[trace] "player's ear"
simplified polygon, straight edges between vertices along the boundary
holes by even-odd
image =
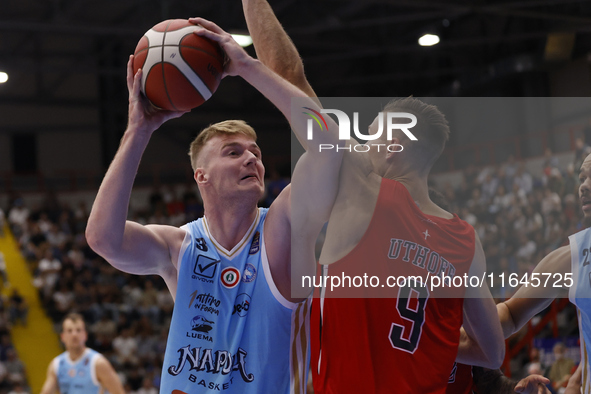
[[[202,184],[207,182],[208,181],[208,177],[203,168],[199,168],[195,171],[194,178],[197,183],[198,184]]]
[[[390,161],[395,158],[395,154],[396,155],[403,151],[403,147],[399,138],[395,137],[394,137],[388,141],[388,145],[386,148],[386,161]]]

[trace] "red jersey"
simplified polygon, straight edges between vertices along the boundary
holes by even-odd
[[[476,389],[473,381],[472,366],[469,365],[456,363],[454,363],[452,370],[449,377],[449,383],[445,392],[447,394],[471,394],[476,393]]]
[[[313,301],[311,324],[312,368],[315,392],[320,394],[367,393],[445,393],[456,355],[463,318],[463,289],[452,298],[437,298],[439,290],[410,284],[410,286],[379,289],[388,292],[388,298],[330,298],[334,293]],[[382,179],[377,202],[369,227],[361,240],[347,256],[325,268],[325,274],[333,276],[378,275],[383,282],[387,276],[418,276],[427,283],[430,276],[462,276],[468,272],[474,255],[475,241],[473,228],[456,215],[451,219],[425,215],[416,205],[406,188],[397,181]],[[369,295],[372,289],[360,289]],[[351,297],[363,297],[362,293],[356,293]],[[344,288],[340,295],[348,294]]]

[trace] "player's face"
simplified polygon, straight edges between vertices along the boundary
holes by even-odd
[[[61,339],[65,346],[67,350],[72,350],[79,349],[84,347],[87,339],[87,335],[84,322],[79,320],[74,321],[69,319],[64,321],[63,326],[63,330],[61,335]]]
[[[210,186],[215,196],[221,197],[238,192],[252,194],[258,202],[264,191],[264,168],[260,149],[255,141],[242,134],[230,135],[224,135],[216,136],[209,140],[204,147],[206,164],[202,168],[204,178],[197,177],[198,181],[205,179],[205,185]]]
[[[580,183],[579,190],[579,198],[584,216],[588,219],[591,218],[591,155],[588,155],[585,159],[580,169],[579,178]]]

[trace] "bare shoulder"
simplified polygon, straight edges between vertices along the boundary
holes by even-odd
[[[104,379],[110,376],[110,375],[114,369],[106,357],[101,354],[96,355],[95,367],[96,373],[98,380],[104,383]]]
[[[110,368],[111,366],[110,362],[108,361],[106,357],[101,354],[99,354],[96,356],[96,360],[95,365],[97,369],[99,369]]]

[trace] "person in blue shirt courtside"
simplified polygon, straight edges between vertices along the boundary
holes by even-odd
[[[83,317],[76,313],[70,313],[63,319],[62,327],[61,340],[67,350],[53,359],[49,365],[46,378],[40,394],[51,394],[55,393],[68,394],[124,394],[124,390],[118,376],[109,361],[98,352],[86,347],[87,334]]]

